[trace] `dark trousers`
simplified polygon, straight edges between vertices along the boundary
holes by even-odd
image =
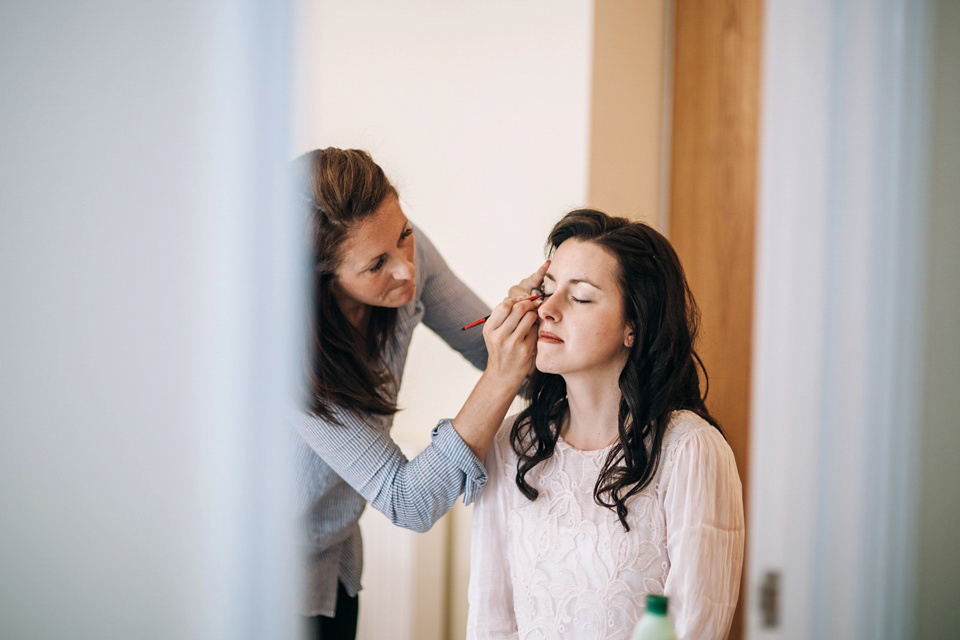
[[[355,640],[357,628],[358,610],[358,596],[351,597],[339,581],[336,607],[334,617],[319,616],[305,617],[305,640]]]

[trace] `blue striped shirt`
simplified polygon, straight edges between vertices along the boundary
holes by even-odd
[[[335,406],[333,412],[340,425],[331,424],[306,413],[296,415],[295,457],[306,559],[306,599],[303,614],[334,616],[338,579],[352,596],[361,589],[362,549],[358,520],[368,501],[397,525],[423,533],[451,507],[462,492],[467,505],[475,499],[488,478],[482,464],[460,438],[448,418],[442,420],[433,428],[431,444],[409,461],[390,436],[393,416],[360,416]],[[384,353],[384,363],[398,384],[388,390],[390,398],[395,401],[414,328],[422,321],[480,370],[486,367],[487,354],[481,331],[461,331],[465,324],[490,312],[488,307],[453,274],[426,236],[414,226],[416,279],[416,293],[412,301],[400,309],[395,332]]]

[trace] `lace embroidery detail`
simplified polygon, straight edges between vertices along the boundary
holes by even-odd
[[[669,566],[666,551],[666,530],[662,504],[654,482],[627,503],[630,532],[625,531],[613,511],[595,503],[593,496],[595,483],[609,450],[587,452],[579,451],[560,440],[553,457],[527,474],[528,482],[541,492],[534,502],[520,496],[508,514],[508,553],[517,622],[523,640],[536,640],[556,637],[603,640],[626,638],[643,612],[645,593],[663,591]],[[513,479],[516,468],[516,458],[508,446],[501,449],[504,477]]]

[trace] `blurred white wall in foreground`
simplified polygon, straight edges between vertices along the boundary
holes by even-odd
[[[181,3],[104,2],[66,3],[3,2],[0,9],[0,354],[0,636],[19,640],[65,638],[288,638],[296,636],[296,577],[280,408],[289,391],[300,276],[294,220],[282,206],[281,173],[289,156],[290,6],[283,1],[219,0]]]
[[[771,0],[765,3],[764,81],[753,386],[748,580],[748,635],[754,639],[848,638],[852,639],[955,638],[960,618],[955,596],[960,590],[960,504],[955,495],[960,484],[958,412],[960,321],[956,281],[960,277],[957,173],[960,155],[960,98],[956,72],[960,58],[960,11],[952,0]],[[760,590],[773,576],[779,578],[779,597],[763,599]],[[765,599],[780,609],[774,621],[763,615]]]

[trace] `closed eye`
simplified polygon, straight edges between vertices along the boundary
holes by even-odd
[[[380,271],[385,264],[387,259],[385,255],[380,257],[374,265],[367,270],[371,273],[376,273]],[[406,239],[412,235],[413,231],[413,227],[407,226],[401,234],[398,241],[398,246],[403,243]]]
[[[384,265],[387,259],[382,255],[375,264],[375,265],[368,270],[372,273],[377,273]]]
[[[592,300],[580,299],[570,295],[570,299],[577,303],[584,304],[592,303]],[[555,292],[542,292],[541,297],[545,300],[551,297]]]

